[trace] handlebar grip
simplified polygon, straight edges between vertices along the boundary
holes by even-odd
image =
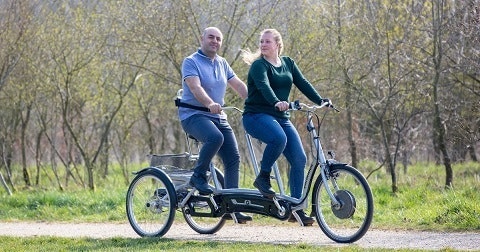
[[[301,109],[301,105],[299,100],[296,100],[292,102],[289,102],[289,105],[288,110],[299,110]],[[279,111],[278,107],[275,107],[275,110],[278,111]]]
[[[300,110],[302,106],[301,105],[299,100],[295,100],[295,101],[289,103],[289,109],[294,110]]]

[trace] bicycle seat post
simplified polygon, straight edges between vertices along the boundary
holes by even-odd
[[[185,139],[187,151],[191,159],[197,159],[200,151],[200,146],[199,141],[192,136],[185,132]],[[197,146],[195,151],[193,145]]]

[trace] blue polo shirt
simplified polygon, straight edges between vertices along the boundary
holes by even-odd
[[[186,58],[185,58],[182,64],[182,84],[183,94],[180,100],[184,103],[196,106],[204,107],[204,105],[197,101],[193,94],[185,82],[186,78],[195,76],[199,77],[201,85],[212,100],[224,106],[224,98],[227,86],[227,81],[236,76],[228,62],[224,58],[217,55],[213,61],[199,50]],[[210,117],[226,119],[227,117],[225,113],[219,114],[215,114],[198,110],[183,107],[179,107],[178,113],[181,121],[195,114],[203,114]]]

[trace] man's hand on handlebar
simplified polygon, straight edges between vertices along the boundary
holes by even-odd
[[[220,114],[222,110],[222,106],[220,104],[216,103],[212,103],[208,105],[208,109],[209,109],[211,113],[216,114]]]

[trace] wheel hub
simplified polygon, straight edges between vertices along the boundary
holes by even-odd
[[[162,205],[157,198],[153,197],[150,201],[146,202],[145,206],[150,212],[155,213],[161,213],[163,212]]]
[[[356,206],[356,202],[354,197],[353,194],[348,191],[344,190],[338,190],[334,195],[338,202],[339,202],[339,206],[336,206],[332,204],[331,209],[335,216],[341,219],[346,219],[352,217],[355,212]]]

